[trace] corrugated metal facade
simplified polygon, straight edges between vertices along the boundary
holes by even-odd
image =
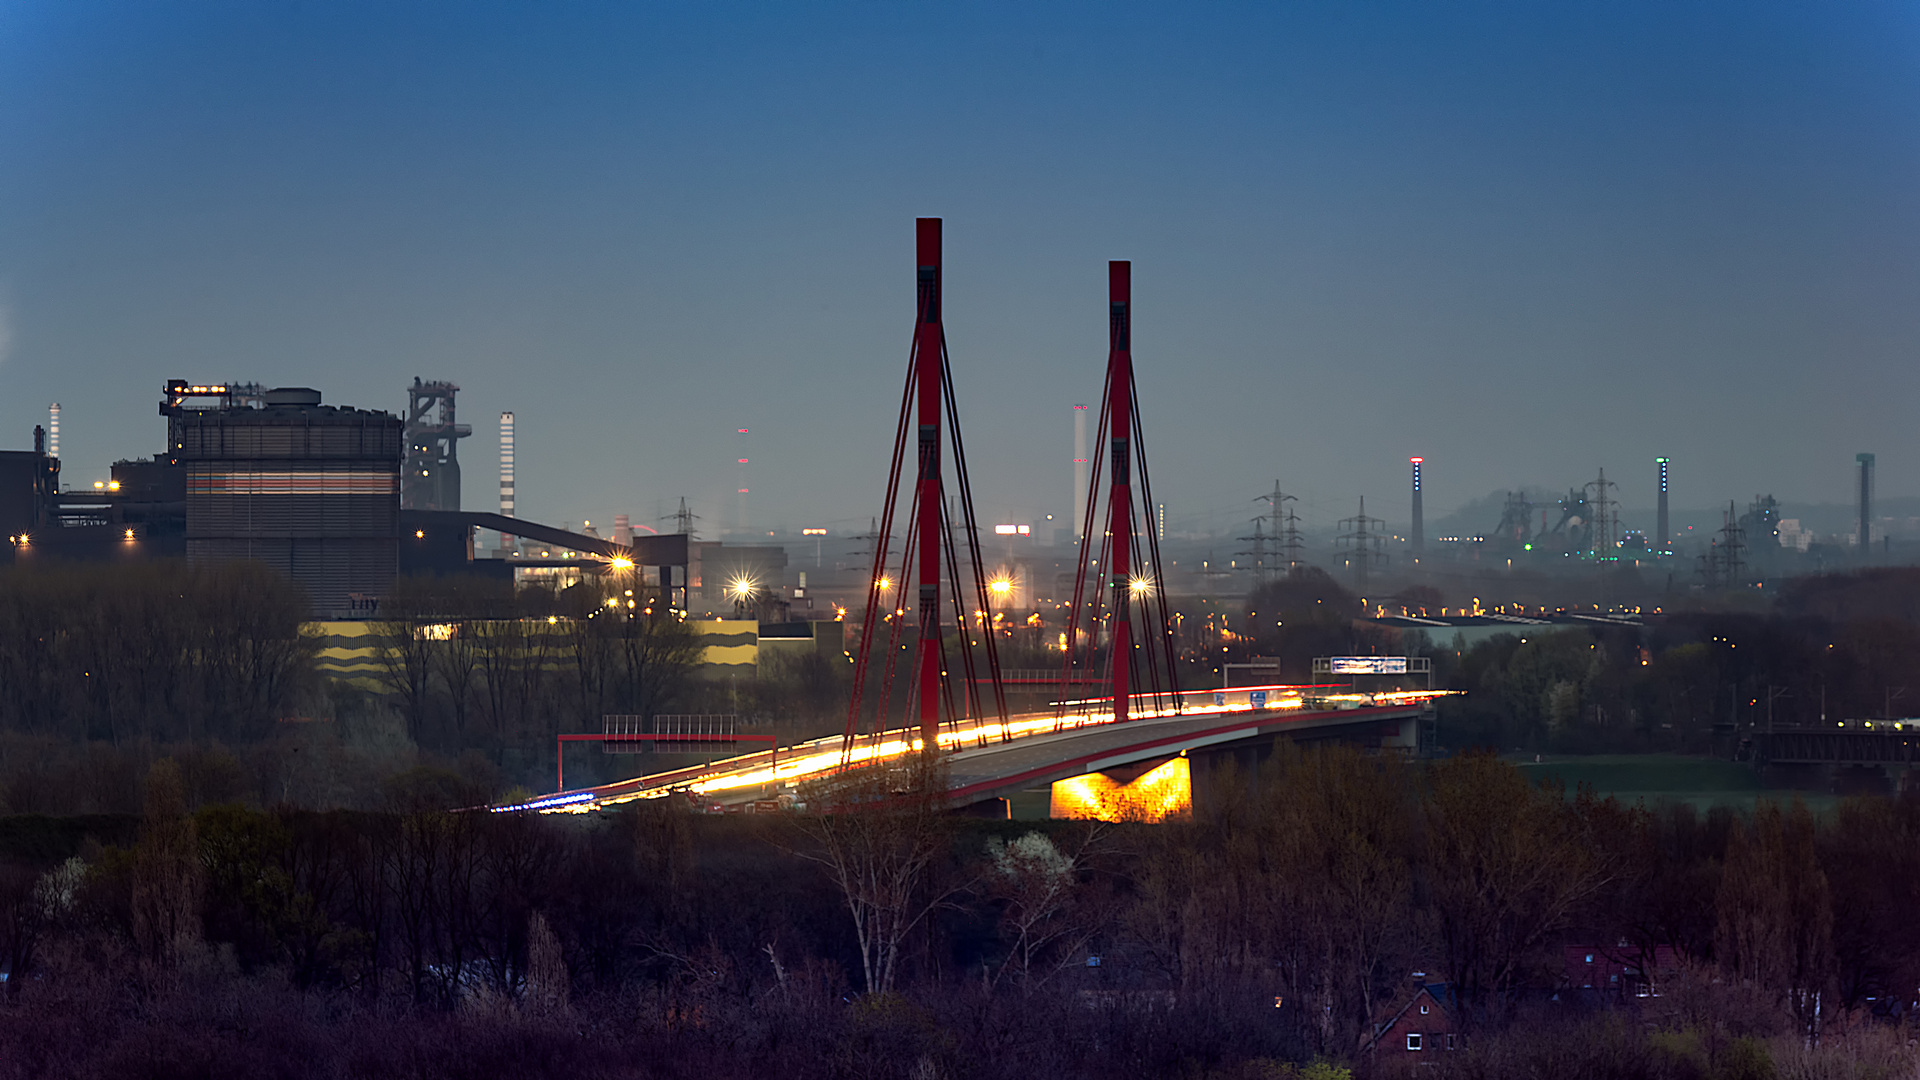
[[[254,558],[286,573],[307,590],[316,617],[333,618],[370,615],[392,586],[398,567],[400,470],[403,446],[401,419],[383,412],[312,405],[293,405],[251,409],[212,410],[180,417],[176,454],[187,470],[186,537],[188,559],[197,563]]]

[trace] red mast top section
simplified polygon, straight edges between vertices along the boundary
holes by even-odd
[[[923,751],[933,754],[938,746],[941,659],[940,568],[943,499],[941,485],[941,418],[944,346],[941,306],[942,222],[941,218],[921,218],[917,220],[917,314],[915,334],[915,369],[918,431],[917,528],[917,616],[920,630],[916,685]]]
[[[1132,556],[1131,445],[1132,383],[1130,328],[1130,261],[1112,261],[1109,265],[1110,307],[1110,346],[1108,381],[1111,486],[1109,531],[1111,539],[1111,556],[1108,569],[1112,592],[1110,633],[1114,714],[1116,723],[1129,719],[1132,640],[1130,615],[1132,599],[1131,576]]]

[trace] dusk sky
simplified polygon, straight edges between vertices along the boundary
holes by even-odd
[[[1134,260],[1135,360],[1155,485],[1175,528],[1237,529],[1277,478],[1315,527],[1354,511],[1404,520],[1407,456],[1426,456],[1429,519],[1501,487],[1579,485],[1604,466],[1627,507],[1651,506],[1655,456],[1674,458],[1676,506],[1703,507],[1768,491],[1785,500],[1846,503],[1855,452],[1878,453],[1882,497],[1920,494],[1920,6],[1909,3],[1070,4],[120,3],[0,1],[0,448],[24,448],[51,401],[63,403],[65,478],[78,488],[163,442],[158,393],[167,377],[318,386],[331,402],[399,411],[413,375],[460,383],[466,506],[493,508],[498,412],[518,415],[520,514],[555,523],[668,514],[684,495],[712,529],[733,526],[743,455],[752,526],[857,528],[878,512],[912,326],[914,216],[946,218],[946,324],[982,518],[1064,517],[1070,500],[1071,405],[1098,402],[1106,352],[1105,261]]]

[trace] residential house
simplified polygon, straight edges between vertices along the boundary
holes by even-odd
[[[1457,1005],[1447,984],[1424,982],[1424,975],[1416,975],[1413,992],[1407,1000],[1375,1025],[1365,1050],[1383,1060],[1399,1060],[1412,1064],[1424,1062],[1434,1054],[1458,1050],[1465,1046],[1465,1037],[1457,1016]]]

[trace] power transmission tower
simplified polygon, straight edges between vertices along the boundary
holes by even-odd
[[[872,563],[876,545],[881,538],[877,519],[870,519],[870,528],[868,532],[853,535],[850,539],[860,542],[862,546],[850,552],[850,556],[860,563]],[[891,542],[881,564],[885,565],[895,551]]]
[[[1730,501],[1725,513],[1719,548],[1724,586],[1731,588],[1745,584],[1744,573],[1746,564],[1741,553],[1747,548],[1744,539],[1745,531],[1738,519],[1734,503]]]
[[[1589,490],[1594,493],[1587,498],[1590,525],[1589,536],[1593,555],[1597,559],[1617,559],[1617,502],[1609,497],[1609,489],[1617,488],[1617,484],[1607,480],[1602,467],[1596,481],[1588,483],[1583,490]]]
[[[1739,587],[1745,584],[1746,563],[1741,554],[1746,548],[1744,540],[1745,531],[1736,515],[1735,505],[1731,502],[1724,513],[1720,539],[1710,542],[1708,551],[1699,558],[1698,572],[1708,589]]]
[[[1338,521],[1338,528],[1344,530],[1338,538],[1340,545],[1346,549],[1350,565],[1354,571],[1356,588],[1364,600],[1367,591],[1371,570],[1385,564],[1389,558],[1384,551],[1385,536],[1382,530],[1385,520],[1366,516],[1363,497],[1360,498],[1358,515]]]
[[[1252,561],[1249,568],[1253,574],[1256,587],[1266,583],[1269,578],[1268,544],[1269,538],[1263,530],[1266,520],[1264,516],[1251,519],[1255,527],[1253,535],[1237,538],[1242,542],[1252,544],[1251,549],[1235,552],[1236,557],[1243,556],[1250,557]]]
[[[1284,504],[1297,501],[1295,496],[1284,493],[1276,479],[1272,494],[1260,496],[1256,501],[1265,501],[1270,505],[1267,516],[1272,523],[1268,535],[1274,545],[1276,557],[1275,568],[1284,562],[1285,573],[1290,574],[1297,568],[1301,561],[1300,553],[1302,546],[1297,525],[1297,515]]]
[[[671,520],[675,522],[675,532],[692,538],[695,534],[693,523],[701,518],[690,511],[685,497],[681,497],[679,501],[679,508],[675,514],[662,517],[658,520]]]
[[[1284,519],[1285,525],[1278,535],[1277,547],[1285,563],[1287,575],[1292,575],[1304,561],[1302,557],[1303,544],[1298,526],[1298,518],[1292,508],[1287,508]],[[1286,496],[1289,500],[1294,497]]]

